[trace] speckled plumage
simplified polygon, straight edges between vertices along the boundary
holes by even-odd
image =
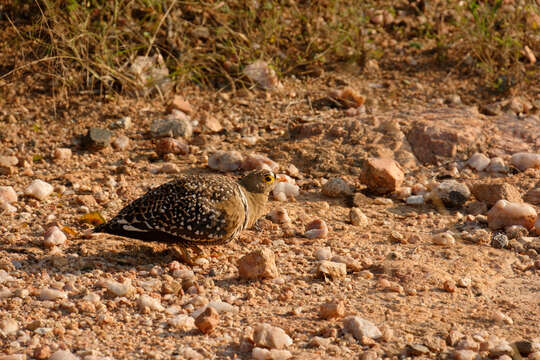
[[[152,189],[121,210],[113,219],[95,228],[93,232],[103,232],[148,241],[170,242],[183,246],[209,245],[222,244],[234,239],[240,231],[253,225],[258,218],[264,214],[264,206],[275,178],[272,172],[262,170],[249,173],[238,182],[228,177],[220,175],[204,175],[183,176],[175,180]],[[264,182],[270,178],[270,183]]]

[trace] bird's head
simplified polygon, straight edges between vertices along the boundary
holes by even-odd
[[[263,170],[256,170],[252,171],[247,174],[240,180],[240,184],[248,191],[252,193],[262,193],[267,194],[274,188],[276,180],[275,174],[269,170],[261,169]]]

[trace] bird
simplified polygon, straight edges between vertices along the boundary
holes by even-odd
[[[152,189],[123,208],[110,220],[95,227],[92,232],[109,234],[146,241],[170,243],[180,253],[180,257],[187,263],[193,264],[187,249],[192,248],[200,254],[202,250],[197,245],[219,245],[227,243],[236,238],[242,230],[251,228],[264,214],[269,192],[275,187],[276,177],[271,170],[253,170],[237,181],[227,176],[214,174],[206,175],[184,175]]]

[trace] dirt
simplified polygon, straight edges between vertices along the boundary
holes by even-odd
[[[155,140],[149,132],[151,122],[167,115],[165,101],[120,97],[100,98],[77,94],[63,100],[44,94],[10,91],[0,114],[1,155],[16,155],[20,164],[11,175],[0,175],[0,185],[12,186],[19,196],[14,213],[0,213],[0,241],[1,267],[13,278],[0,285],[14,294],[0,299],[0,319],[15,319],[19,330],[0,338],[0,354],[26,354],[29,359],[65,348],[81,358],[147,359],[189,358],[193,349],[203,358],[251,358],[253,328],[261,322],[280,327],[294,340],[288,349],[296,359],[331,358],[357,358],[370,347],[383,359],[407,354],[407,345],[424,344],[430,349],[425,358],[442,358],[456,349],[446,338],[454,329],[480,343],[493,335],[508,341],[540,339],[540,283],[537,252],[528,248],[520,252],[470,242],[461,237],[460,227],[467,221],[465,208],[447,209],[430,204],[411,206],[389,194],[382,199],[366,191],[359,178],[366,157],[390,157],[396,159],[405,173],[405,185],[430,184],[450,177],[464,183],[502,178],[522,194],[539,185],[540,169],[503,174],[481,173],[461,166],[476,151],[508,160],[514,151],[540,152],[538,106],[519,116],[505,108],[508,102],[519,96],[538,105],[538,89],[487,100],[474,97],[474,80],[430,70],[409,72],[386,69],[374,74],[327,73],[316,79],[285,79],[283,91],[243,90],[233,94],[188,88],[180,92],[195,109],[192,120],[214,117],[224,128],[216,134],[196,126],[188,155],[167,156],[181,173],[212,173],[207,166],[207,157],[217,150],[263,153],[285,169],[292,163],[300,170],[295,178],[302,191],[294,201],[281,202],[270,199],[268,211],[283,206],[291,217],[294,235],[267,219],[260,220],[258,229],[245,230],[232,244],[207,248],[204,262],[193,268],[195,285],[169,295],[161,289],[179,267],[174,253],[166,245],[108,236],[83,236],[91,226],[80,221],[83,211],[98,211],[107,220],[149,188],[179,176],[153,172],[164,160],[155,153]],[[180,313],[190,314],[207,301],[221,300],[237,307],[238,312],[221,313],[217,328],[205,335],[197,329],[181,330],[170,327],[166,321],[175,316],[165,311],[141,309],[136,298],[143,293],[159,299],[165,309],[175,305]],[[456,138],[456,151],[427,165],[418,160],[407,136],[419,119],[438,129],[450,124],[465,136]],[[89,126],[107,128],[114,120],[130,115],[133,125],[128,129],[114,129],[114,138],[124,134],[131,140],[128,149],[83,150],[76,144]],[[345,305],[345,316],[358,315],[376,324],[385,335],[383,340],[356,339],[344,331],[342,318],[320,319],[319,305],[340,299]],[[236,263],[243,255],[265,246],[275,252],[280,278],[248,282],[239,278]],[[316,277],[315,250],[328,246],[334,255],[347,255],[363,263],[363,271],[350,272],[341,281]],[[368,100],[360,110],[317,106],[333,89],[353,87]],[[356,196],[330,198],[320,193],[323,181],[339,175],[354,186]],[[33,179],[41,179],[55,186],[55,192],[43,202],[21,195]],[[71,229],[66,243],[52,250],[43,247],[44,232],[53,224]],[[102,279],[131,280],[136,292],[116,298],[99,284]],[[326,239],[308,239],[302,236],[306,224],[315,219],[324,219],[330,230]],[[448,247],[432,245],[431,234],[448,230],[453,232],[458,242]],[[353,226],[348,219],[351,206],[359,207],[369,220],[369,225]],[[65,291],[67,299],[41,300],[39,290],[50,287]],[[503,105],[500,115],[488,116],[477,111],[485,104],[498,102]],[[51,156],[56,148],[72,148],[71,159],[58,162]],[[331,339],[326,348],[311,345],[315,335]],[[472,284],[450,290],[447,281],[456,283],[468,276]],[[380,285],[383,279],[401,285],[396,292]],[[91,307],[84,296],[96,292],[100,299]],[[447,101],[454,93],[462,96],[461,104]],[[501,312],[513,321],[497,321],[496,312]],[[528,235],[536,244],[540,239],[532,230]],[[482,222],[475,225],[492,233]],[[479,133],[471,139],[468,129]],[[93,203],[85,194],[101,200]],[[28,296],[16,292],[27,288]],[[258,140],[250,146],[250,136]]]

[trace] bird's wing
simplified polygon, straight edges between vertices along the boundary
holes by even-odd
[[[195,243],[216,243],[234,236],[245,219],[245,213],[241,202],[238,198],[238,186],[228,178],[222,177],[210,177],[193,176],[180,178],[151,190],[121,210],[119,214],[109,222],[110,226],[131,234],[130,236],[143,238],[143,234],[137,236],[137,232],[162,232],[169,236],[177,237]]]

